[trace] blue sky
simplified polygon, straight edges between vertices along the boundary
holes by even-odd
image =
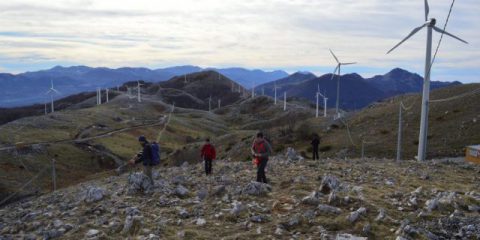
[[[289,72],[310,71],[319,74],[331,72],[336,64],[327,49],[332,49],[342,61],[356,61],[358,65],[343,68],[343,73],[356,72],[366,77],[384,73],[397,66],[423,75],[426,31],[422,31],[389,55],[384,54],[413,29],[423,23],[423,0],[285,0],[269,1],[251,0],[239,1],[217,0],[165,0],[161,1],[65,0],[36,1],[32,0],[13,0],[0,2],[0,72],[18,73],[50,68],[56,65],[80,65],[114,67],[131,66],[155,68],[189,64],[204,67],[227,67],[236,66],[269,70],[282,69]],[[432,79],[445,81],[480,82],[480,2],[476,0],[456,1],[447,30],[471,43],[467,45],[445,36],[432,72]],[[442,28],[452,0],[430,0],[430,17],[435,17]],[[439,34],[434,34],[434,45],[438,40]]]

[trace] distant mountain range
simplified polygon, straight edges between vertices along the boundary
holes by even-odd
[[[205,69],[194,66],[179,66],[152,70],[147,68],[132,68],[128,67],[113,69],[103,67],[93,68],[85,66],[80,66],[64,67],[58,66],[51,69],[47,70],[17,74],[0,73],[0,107],[11,107],[27,105],[49,101],[49,97],[44,93],[49,89],[51,79],[54,83],[54,87],[61,92],[61,95],[55,96],[56,99],[70,95],[88,91],[92,91],[99,87],[114,87],[130,81],[143,80],[149,82],[159,82],[168,80],[174,77],[187,74],[194,73],[206,70],[212,70],[212,68]],[[222,74],[248,88],[252,87],[254,83],[260,84],[288,76],[288,73],[281,71],[268,72],[260,70],[251,70],[240,68],[227,68],[223,69],[215,69]]]
[[[379,75],[366,79],[355,73],[340,76],[340,108],[349,110],[362,108],[376,101],[393,96],[408,93],[420,92],[423,87],[423,78],[417,74],[406,71],[402,69],[396,68],[384,75]],[[317,77],[310,73],[305,73],[297,72],[285,78],[280,79],[276,81],[260,85],[256,87],[255,91],[258,95],[264,93],[270,96],[274,97],[274,86],[277,85],[277,97],[282,98],[285,91],[288,97],[304,98],[312,101],[316,100],[315,95],[319,87],[321,93],[328,97],[328,107],[335,107],[337,96],[337,75],[332,81],[332,74],[328,74]],[[431,89],[435,89],[443,87],[462,84],[459,82],[445,82],[431,81]]]

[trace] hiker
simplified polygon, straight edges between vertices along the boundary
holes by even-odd
[[[205,164],[205,172],[207,176],[211,174],[212,172],[212,161],[216,159],[216,154],[215,147],[210,143],[210,139],[206,137],[205,142],[205,143],[202,148],[201,153],[201,158],[204,160]]]
[[[265,169],[267,165],[269,155],[273,152],[272,151],[270,144],[264,138],[264,136],[262,132],[258,132],[260,133],[257,133],[256,138],[253,143],[251,149],[252,154],[254,157],[255,164],[257,165],[257,180],[255,181],[260,182],[267,183],[267,179],[265,173]]]
[[[315,133],[314,135],[313,133],[313,140],[311,142],[312,148],[313,160],[319,160],[319,149],[320,139],[319,135]]]
[[[153,144],[149,143],[146,138],[145,136],[141,136],[137,139],[143,148],[141,152],[140,152],[133,158],[129,161],[129,165],[134,165],[138,163],[142,162],[144,167],[143,173],[150,179],[152,185],[154,185],[154,183],[152,173],[152,167],[158,164],[160,158],[159,153],[159,149],[158,144],[154,142]]]

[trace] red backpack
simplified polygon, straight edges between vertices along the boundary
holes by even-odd
[[[216,153],[214,148],[211,144],[207,144],[203,146],[202,151],[202,156],[209,159],[213,159],[212,160],[216,158]]]
[[[267,152],[267,150],[265,144],[265,140],[261,140],[259,141],[255,141],[254,145],[254,149],[256,153],[263,154]]]

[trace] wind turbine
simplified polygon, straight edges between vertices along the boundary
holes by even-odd
[[[274,105],[278,104],[277,103],[277,91],[276,80],[274,83]]]
[[[101,88],[97,87],[97,91],[96,89],[97,93],[96,95],[97,99],[97,105],[101,105],[102,101],[101,94]]]
[[[252,94],[252,98],[255,98],[255,81],[253,81]]]
[[[340,117],[339,108],[340,90],[340,82],[341,66],[344,65],[349,65],[356,64],[356,62],[343,63],[338,60],[338,59],[331,49],[329,49],[332,55],[336,61],[337,63],[337,65],[334,71],[333,72],[331,80],[335,77],[335,72],[339,71],[338,72],[337,85],[337,89],[336,108],[336,115],[338,119]]]
[[[284,91],[284,111],[286,111],[286,106],[287,100],[286,95],[286,91]]]
[[[320,89],[318,84],[317,86],[317,93],[316,95],[317,99],[316,112],[316,116],[318,119],[319,111],[319,96],[321,96],[323,98],[324,102],[324,117],[327,117],[327,104],[328,98],[327,98],[325,93],[323,94],[321,94]]]
[[[107,88],[105,89],[106,93],[106,103],[110,102],[109,101],[109,89]]]
[[[60,92],[55,89],[53,84],[53,80],[51,80],[51,85],[50,89],[44,94],[49,94],[51,98],[51,111],[53,114],[54,110],[54,101],[53,96],[56,94],[60,94]]]
[[[425,23],[418,27],[412,30],[410,34],[391,49],[386,53],[388,54],[418,32],[425,27],[427,27],[426,57],[425,62],[425,69],[423,87],[421,111],[421,116],[418,148],[417,157],[418,161],[424,161],[426,156],[427,136],[428,124],[428,120],[430,85],[430,78],[432,59],[431,60],[432,44],[432,34],[433,30],[451,37],[460,41],[464,43],[469,44],[467,42],[435,26],[436,22],[435,18],[428,19],[429,12],[429,8],[428,1],[426,0],[424,1],[425,15]]]
[[[143,84],[141,84],[140,81],[137,81],[137,88],[138,98],[138,102],[141,102],[141,86],[145,85]]]

